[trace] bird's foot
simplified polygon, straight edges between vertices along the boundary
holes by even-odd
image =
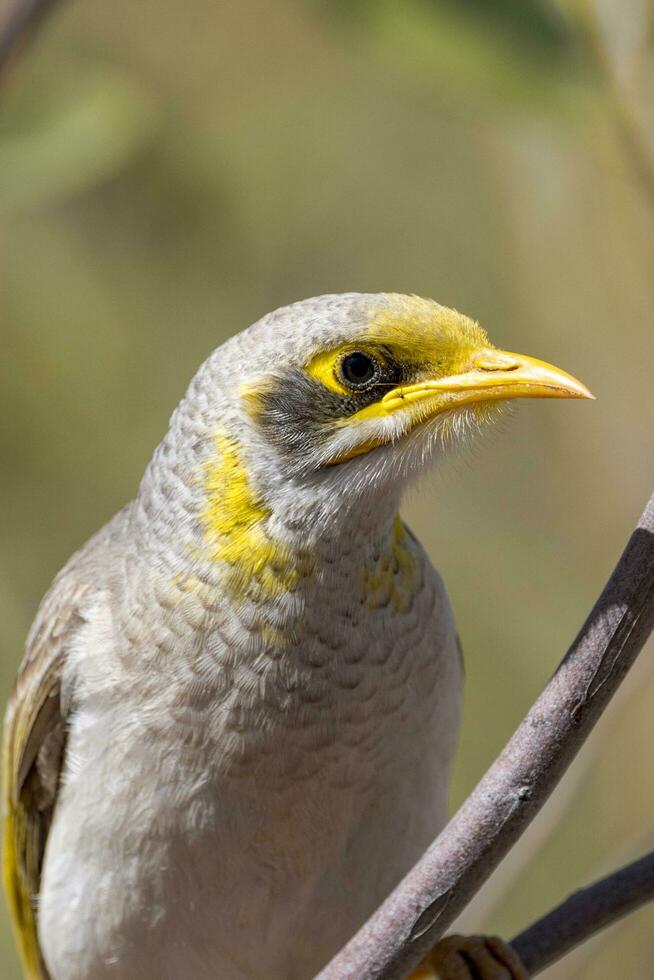
[[[426,980],[431,977],[440,980],[528,980],[528,975],[517,955],[508,944],[499,938],[479,935],[466,936],[452,935],[441,940],[419,968],[411,976],[410,980]]]

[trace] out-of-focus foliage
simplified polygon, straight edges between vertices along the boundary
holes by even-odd
[[[638,168],[647,158],[648,111],[635,78],[650,79],[650,8],[641,0],[602,0],[600,29],[591,1],[356,0],[246,0],[238,4],[168,0],[63,5],[1,95],[0,118],[0,684],[8,692],[37,601],[70,552],[133,494],[145,465],[194,369],[216,344],[279,304],[319,292],[392,289],[434,296],[479,318],[499,344],[557,362],[591,385],[597,403],[526,403],[463,458],[446,464],[407,500],[406,516],[427,545],[448,583],[460,624],[468,672],[466,714],[452,804],[460,801],[502,745],[556,664],[601,586],[651,488],[654,202]],[[479,899],[491,916],[480,922],[472,905],[467,924],[511,934],[580,884],[648,846],[652,808],[651,645],[586,750],[586,763],[514,858],[520,864],[509,885]],[[552,978],[588,980],[644,976],[654,957],[650,910],[643,911],[551,971]],[[613,18],[640,67],[615,93],[606,82],[606,24]],[[4,915],[0,937],[0,975],[8,980],[19,977]]]
[[[517,102],[523,106],[525,100],[550,101],[561,96],[558,81],[569,65],[565,55],[571,47],[571,38],[559,14],[534,3],[521,4],[506,0],[498,4],[472,0],[403,0],[359,0],[351,5],[345,2],[333,4],[328,0],[311,0],[326,20],[353,31],[363,50],[425,86],[434,85],[433,98],[445,84],[444,96],[450,101],[458,93],[467,99],[463,108],[500,103],[504,111]],[[470,99],[472,88],[475,100]]]
[[[493,0],[492,4],[486,0],[420,0],[420,4],[425,11],[443,15],[451,20],[464,18],[473,32],[484,30],[492,32],[496,42],[502,40],[502,34],[517,44],[527,44],[536,52],[550,55],[567,49],[570,36],[555,8],[538,0]],[[313,0],[314,4],[329,16],[341,19],[352,25],[370,26],[378,16],[398,5],[388,0]]]
[[[0,213],[46,206],[94,187],[127,166],[149,140],[157,121],[156,101],[121,71],[108,73],[81,71],[71,73],[64,79],[55,79],[45,92],[37,85],[22,92],[0,121]]]

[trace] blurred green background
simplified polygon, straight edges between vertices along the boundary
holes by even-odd
[[[597,403],[525,403],[462,458],[452,459],[409,497],[404,512],[445,576],[456,609],[467,660],[466,714],[451,804],[460,802],[506,740],[574,637],[653,487],[654,158],[650,0],[560,0],[244,0],[234,4],[195,0],[88,0],[62,5],[0,91],[0,597],[2,694],[8,693],[38,600],[67,556],[134,494],[143,469],[193,371],[214,346],[275,306],[323,292],[394,290],[428,295],[479,318],[499,345],[548,359],[581,377],[598,395]],[[581,757],[531,831],[466,914],[463,926],[512,934],[578,886],[652,845],[653,649],[651,643]],[[592,980],[649,975],[654,957],[653,911],[646,909],[579,950],[547,976]],[[4,909],[0,925],[0,976],[19,977]]]

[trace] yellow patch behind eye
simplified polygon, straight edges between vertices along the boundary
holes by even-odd
[[[216,458],[205,465],[205,482],[206,506],[201,516],[212,559],[227,563],[227,586],[233,596],[241,598],[246,596],[258,600],[272,600],[286,593],[294,591],[302,579],[311,572],[313,564],[310,557],[274,540],[267,532],[265,524],[272,512],[253,488],[239,456],[237,441],[220,432],[215,438]]]
[[[340,379],[339,367],[343,359],[349,354],[355,351],[365,353],[378,362],[383,361],[383,357],[374,346],[354,343],[347,343],[315,355],[305,366],[305,370],[309,376],[318,381],[331,391],[341,395],[350,395],[353,391]]]
[[[335,349],[320,352],[311,359],[305,367],[307,374],[333,392],[343,395],[348,395],[348,389],[339,378],[338,367],[345,354],[354,348],[350,345],[343,345]]]

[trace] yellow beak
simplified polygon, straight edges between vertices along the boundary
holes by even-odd
[[[470,369],[461,374],[435,379],[429,379],[410,385],[396,388],[386,394],[381,403],[384,409],[389,413],[408,404],[438,395],[445,396],[445,404],[439,399],[440,408],[446,408],[494,400],[537,397],[595,399],[589,389],[573,376],[550,364],[527,356],[489,348],[476,356]]]

